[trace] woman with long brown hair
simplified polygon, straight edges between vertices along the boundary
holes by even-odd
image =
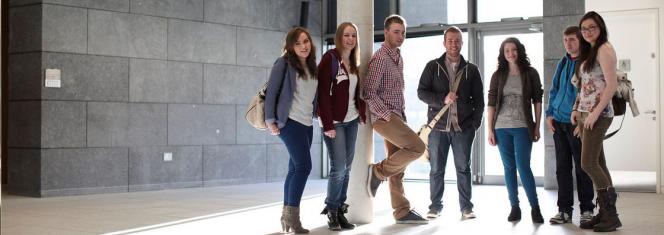
[[[299,215],[300,210],[299,206],[306,182],[312,167],[310,150],[313,137],[313,119],[316,113],[318,80],[316,76],[315,49],[311,36],[305,28],[295,27],[288,32],[282,56],[277,59],[270,73],[265,100],[265,121],[272,135],[277,135],[285,144],[290,156],[287,176],[284,185],[284,205],[281,220],[282,228],[286,233],[291,229],[296,233],[308,233],[309,230],[302,228]]]
[[[622,225],[618,217],[616,206],[617,195],[613,186],[611,177],[607,167],[603,147],[604,137],[612,121],[614,113],[611,101],[617,86],[616,66],[617,60],[614,48],[608,41],[608,34],[605,23],[601,16],[594,11],[590,11],[583,16],[579,24],[583,38],[580,42],[580,49],[576,76],[580,78],[577,96],[571,117],[572,124],[578,123],[576,130],[577,135],[581,138],[582,145],[581,156],[581,165],[583,169],[591,178],[597,191],[597,202],[600,212],[589,221],[581,222],[580,227],[586,229],[592,229],[597,232],[603,232],[614,231]]]
[[[487,119],[489,127],[488,136],[489,145],[498,145],[504,168],[504,175],[510,203],[512,208],[507,221],[517,221],[521,219],[521,211],[519,206],[517,170],[531,207],[531,218],[534,223],[544,223],[542,217],[536,192],[535,180],[530,166],[532,143],[540,140],[540,121],[542,109],[541,105],[543,93],[539,74],[530,64],[524,45],[516,38],[506,38],[501,45],[498,60],[498,67],[491,79],[488,95]]]

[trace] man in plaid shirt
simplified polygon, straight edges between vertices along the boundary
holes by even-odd
[[[380,162],[369,166],[367,189],[369,194],[374,197],[378,187],[382,182],[388,178],[392,204],[394,210],[393,214],[398,224],[425,224],[429,221],[410,208],[409,202],[405,197],[402,181],[406,167],[413,161],[420,157],[425,150],[425,146],[416,133],[411,130],[405,123],[404,90],[403,61],[399,49],[405,38],[406,26],[405,19],[397,15],[391,15],[386,18],[384,25],[385,41],[382,46],[373,56],[368,65],[368,74],[364,84],[365,98],[371,112],[371,118],[373,125],[373,129],[384,137],[384,141],[387,152],[387,158]]]

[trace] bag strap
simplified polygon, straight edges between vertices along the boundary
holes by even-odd
[[[428,124],[427,127],[433,129],[433,128],[446,111],[448,110],[452,103],[448,104],[446,104]],[[460,81],[463,77],[464,72],[458,73],[451,91],[456,92],[458,88]],[[464,68],[466,76],[467,78],[468,74],[468,66],[467,64]]]
[[[624,115],[623,115],[620,125],[618,129],[604,136],[604,140],[608,139],[615,135],[622,127],[625,119],[626,114]]]

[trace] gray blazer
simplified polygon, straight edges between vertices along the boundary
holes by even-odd
[[[296,86],[296,81],[297,69],[289,64],[284,57],[279,57],[275,62],[271,70],[268,82],[265,100],[265,121],[268,126],[273,123],[277,123],[278,128],[283,128],[288,120],[290,108],[292,104],[293,99]],[[316,117],[318,91],[316,91],[316,95],[313,101],[313,117]]]

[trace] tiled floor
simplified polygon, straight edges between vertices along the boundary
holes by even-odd
[[[122,234],[279,234],[280,226],[278,221],[281,209],[282,183],[268,183],[251,185],[113,194],[51,198],[30,198],[7,195],[2,196],[2,234],[99,234],[103,233]],[[340,234],[592,234],[592,231],[581,230],[577,227],[579,214],[574,214],[574,224],[556,225],[547,224],[532,225],[525,196],[521,191],[523,220],[514,224],[505,220],[509,210],[505,188],[501,186],[474,186],[473,197],[477,219],[461,221],[455,185],[448,185],[444,200],[446,206],[441,217],[425,225],[396,225],[391,215],[388,192],[383,185],[374,201],[374,222]],[[664,234],[664,196],[650,193],[621,193],[618,204],[624,226],[613,234]],[[301,207],[304,226],[312,230],[312,234],[334,234],[327,230],[325,217],[318,214],[323,204],[326,180],[313,180],[308,183]],[[406,184],[406,192],[413,206],[422,214],[426,213],[428,202],[428,184],[411,182]],[[539,188],[538,193],[543,213],[546,220],[556,212],[556,192]]]

